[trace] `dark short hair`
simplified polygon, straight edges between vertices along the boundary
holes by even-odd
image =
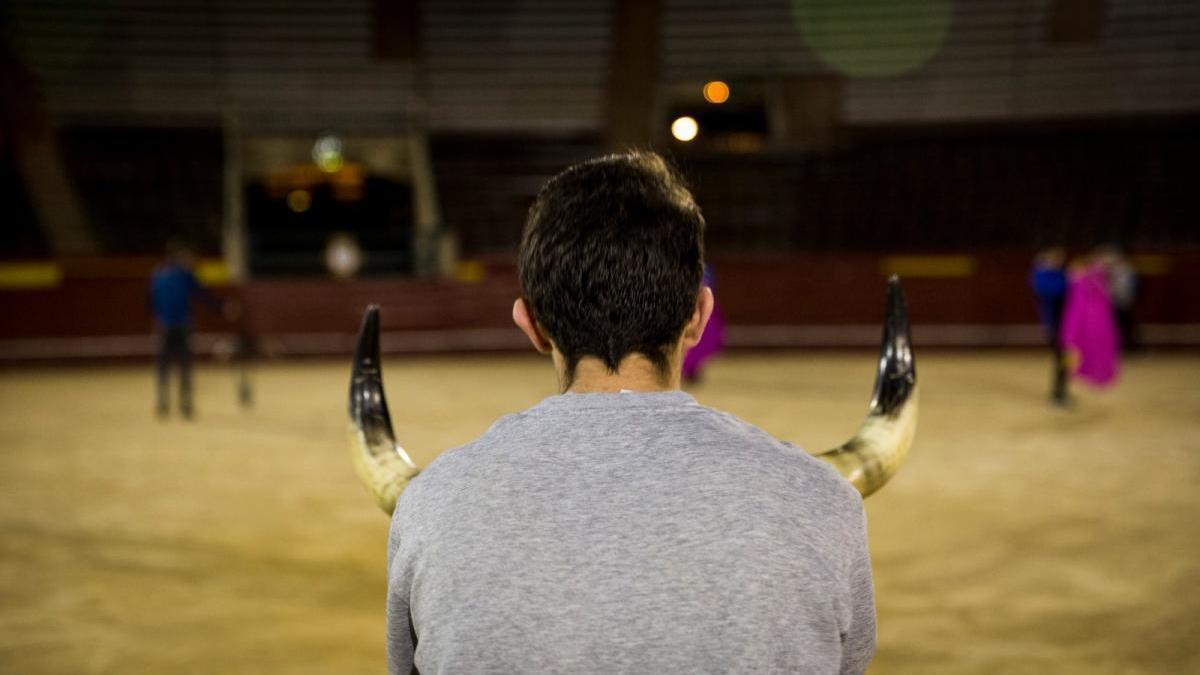
[[[519,251],[519,274],[523,294],[536,320],[564,357],[568,383],[573,379],[575,367],[583,356],[597,357],[614,373],[624,357],[635,352],[644,355],[665,375],[669,366],[669,351],[692,315],[702,278],[704,217],[680,177],[659,155],[647,151],[601,157],[569,167],[544,185],[530,210]]]

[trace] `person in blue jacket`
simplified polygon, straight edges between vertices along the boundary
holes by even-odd
[[[1061,324],[1068,283],[1065,268],[1065,251],[1060,248],[1050,248],[1039,252],[1035,258],[1030,277],[1032,290],[1035,296],[1040,320],[1048,338],[1054,359],[1051,400],[1054,404],[1062,406],[1068,403],[1067,383],[1068,379],[1067,367],[1060,341]]]
[[[154,317],[157,342],[156,373],[157,388],[156,411],[159,417],[167,416],[169,409],[169,372],[174,364],[179,370],[179,408],[183,418],[190,419],[194,413],[192,393],[190,337],[192,300],[198,299],[219,311],[222,306],[221,301],[200,283],[193,272],[194,255],[186,243],[172,239],[168,244],[166,258],[152,273],[149,291],[149,303]]]

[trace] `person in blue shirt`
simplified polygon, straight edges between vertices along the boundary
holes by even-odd
[[[157,396],[156,411],[160,417],[166,417],[169,409],[169,372],[174,364],[179,370],[179,409],[184,418],[190,419],[194,413],[192,394],[190,338],[192,301],[197,298],[220,311],[221,301],[200,283],[192,271],[194,257],[188,246],[175,240],[168,243],[166,259],[153,272],[150,283],[149,302],[154,318],[158,345],[156,363]]]
[[[1035,258],[1030,277],[1031,286],[1036,300],[1039,317],[1051,347],[1054,360],[1051,399],[1055,405],[1064,406],[1068,404],[1068,395],[1067,388],[1068,374],[1060,339],[1060,330],[1068,283],[1065,268],[1065,252],[1060,248],[1051,248],[1039,252]]]

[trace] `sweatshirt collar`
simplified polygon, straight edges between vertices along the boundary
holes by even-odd
[[[548,397],[533,407],[530,411],[541,411],[654,408],[691,407],[699,405],[692,395],[679,390],[659,392],[638,392],[625,390],[617,393],[566,393]]]

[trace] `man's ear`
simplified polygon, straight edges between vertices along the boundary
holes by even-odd
[[[707,286],[702,286],[696,300],[696,305],[692,316],[684,328],[682,339],[682,344],[685,351],[698,343],[711,316],[714,306],[714,298],[712,290]]]
[[[534,320],[528,306],[524,298],[517,298],[514,303],[512,311],[512,317],[515,324],[528,338],[533,346],[539,353],[548,354],[552,352],[553,346],[551,342],[543,333]]]

